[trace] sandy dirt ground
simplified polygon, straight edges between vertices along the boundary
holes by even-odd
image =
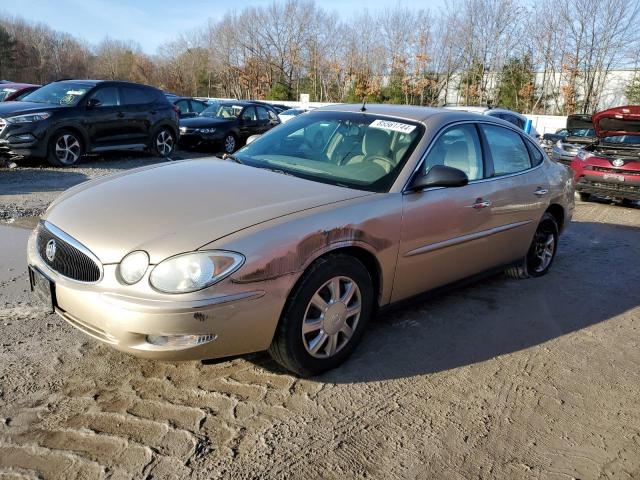
[[[15,181],[11,192],[0,190],[0,209],[15,211],[13,225],[0,225],[0,479],[37,478],[195,478],[377,478],[640,479],[640,209],[597,203],[578,203],[574,221],[564,234],[553,271],[544,278],[518,281],[496,276],[389,313],[375,320],[352,358],[340,368],[316,378],[298,379],[283,371],[264,353],[215,363],[163,363],[137,359],[96,343],[53,315],[46,314],[29,296],[24,260],[26,239],[29,208],[39,209],[58,192],[33,184],[34,193],[24,193]]]

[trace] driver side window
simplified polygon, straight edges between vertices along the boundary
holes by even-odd
[[[99,100],[100,106],[104,107],[111,106],[116,106],[120,104],[119,99],[118,91],[117,87],[104,87],[100,88],[91,95],[91,99]]]
[[[425,159],[423,166],[425,175],[434,165],[442,165],[456,168],[463,171],[467,176],[470,181],[482,179],[484,174],[481,146],[476,128],[473,124],[465,124],[452,127],[439,136],[432,145],[431,149]]]

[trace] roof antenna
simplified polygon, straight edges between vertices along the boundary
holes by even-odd
[[[365,97],[364,95],[363,100],[362,106],[360,110],[361,112],[365,112],[366,110],[366,95]]]

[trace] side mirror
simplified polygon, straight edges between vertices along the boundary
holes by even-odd
[[[461,170],[452,167],[441,165],[434,165],[426,175],[420,175],[414,178],[410,186],[411,191],[417,191],[432,187],[461,187],[467,185],[469,180],[466,174]]]
[[[100,106],[101,105],[101,101],[96,98],[91,98],[89,99],[88,99],[86,104],[87,108],[95,108]]]
[[[246,141],[246,145],[248,145],[254,141],[261,136],[260,134],[256,134],[248,137]]]

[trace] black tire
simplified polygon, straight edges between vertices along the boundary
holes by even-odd
[[[580,200],[584,202],[588,202],[590,200],[591,196],[591,194],[586,192],[579,192],[578,191]]]
[[[222,146],[224,153],[231,154],[237,150],[238,146],[238,139],[233,133],[229,133],[224,136],[222,143]]]
[[[333,254],[319,259],[308,268],[292,292],[286,304],[269,351],[274,360],[287,369],[301,376],[315,375],[334,368],[343,363],[354,350],[360,341],[373,310],[374,294],[371,277],[365,266],[356,258],[342,254]],[[312,297],[328,282],[337,277],[347,278],[355,283],[359,289],[361,310],[350,337],[342,340],[346,343],[331,356],[320,358],[311,355],[306,346],[302,328],[305,317],[309,310]],[[338,331],[336,338],[341,335]]]
[[[557,251],[558,241],[558,227],[555,219],[550,213],[546,212],[539,223],[530,247],[526,255],[519,265],[511,267],[505,270],[506,277],[514,279],[524,279],[534,277],[539,277],[545,275],[551,267]],[[539,257],[537,249],[541,247],[541,242],[545,242],[549,240],[549,236],[553,238],[553,246],[551,256],[548,261],[543,263]]]
[[[157,129],[152,136],[150,148],[152,155],[163,158],[167,158],[174,152],[176,144],[176,136],[172,129],[163,125]]]
[[[61,130],[53,134],[50,139],[47,150],[47,160],[52,166],[65,167],[74,165],[78,163],[84,153],[84,148],[82,138],[77,133],[67,130]]]

